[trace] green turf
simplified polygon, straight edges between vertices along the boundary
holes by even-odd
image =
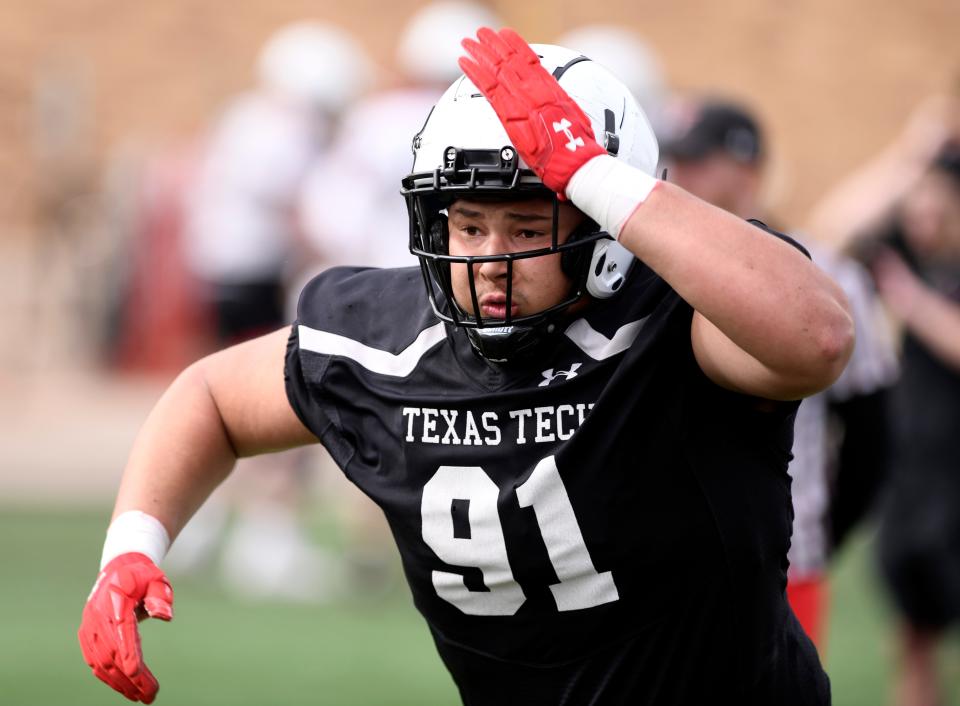
[[[163,685],[158,703],[173,706],[307,704],[425,706],[458,703],[455,690],[435,652],[426,629],[403,587],[378,600],[355,598],[334,605],[306,607],[238,602],[219,592],[214,581],[180,580],[176,582],[176,620],[169,625],[148,621],[142,628],[147,661]],[[94,679],[81,659],[75,635],[83,602],[94,577],[107,511],[6,509],[0,510],[0,703],[6,706],[128,703]],[[876,706],[888,703],[893,649],[885,603],[873,580],[867,537],[858,537],[838,559],[835,570],[827,660],[837,706]],[[955,639],[944,648],[944,673],[950,687],[947,704],[960,704],[960,646]]]
[[[890,610],[889,600],[877,580],[871,535],[860,534],[836,559],[831,572],[832,592],[828,643],[826,647],[826,666],[831,677],[835,706],[880,706],[894,702],[890,695],[896,669],[895,619]],[[946,635],[939,656],[941,683],[945,706],[960,706],[960,637],[954,632]]]
[[[866,537],[858,537],[836,559],[831,576],[831,593],[829,627],[825,658],[825,665],[831,678],[834,703],[838,706],[882,706],[888,702],[889,677],[892,654],[892,648],[886,603],[874,578],[870,543]]]
[[[403,588],[379,600],[359,599],[334,605],[307,607],[230,601],[207,583],[183,580],[176,582],[175,620],[170,624],[149,621],[141,626],[146,660],[162,684],[158,704],[191,706],[315,704],[424,706],[457,703],[456,690],[436,654],[425,626]],[[93,580],[107,512],[2,510],[0,514],[0,683],[0,703],[6,706],[129,703],[92,677],[80,654],[75,635],[83,603]]]

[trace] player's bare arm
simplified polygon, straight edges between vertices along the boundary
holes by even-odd
[[[154,516],[164,524],[172,541],[209,494],[229,473],[238,458],[316,442],[316,438],[303,426],[289,405],[284,389],[283,360],[289,329],[285,329],[236,345],[201,359],[182,372],[165,393],[152,411],[137,437],[124,473],[113,516],[129,510],[139,510]]]
[[[144,662],[137,625],[138,618],[147,616],[169,621],[173,615],[173,592],[158,564],[171,542],[211,492],[230,472],[238,457],[301,445],[317,441],[294,414],[285,395],[283,364],[288,328],[215,353],[190,366],[172,383],[152,411],[137,438],[125,468],[96,583],[88,599],[78,636],[85,659],[97,677],[132,700],[151,704],[158,691],[158,682]]]
[[[702,201],[670,183],[659,183],[644,203],[630,217],[620,234],[620,242],[661,275],[696,310],[691,329],[694,351],[701,368],[715,382],[733,390],[774,399],[799,399],[827,387],[842,372],[853,346],[853,324],[846,299],[838,285],[794,247],[735,216]]]

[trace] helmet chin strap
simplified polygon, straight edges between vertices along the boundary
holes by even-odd
[[[465,333],[476,353],[491,362],[503,364],[514,363],[529,359],[549,340],[553,338],[558,328],[554,323],[542,322],[534,326],[512,326],[500,328],[465,329]],[[550,329],[551,333],[547,334],[546,329]]]
[[[505,364],[522,362],[530,359],[541,352],[545,346],[553,344],[565,328],[565,324],[570,315],[570,307],[555,312],[532,324],[481,328],[467,328],[463,329],[475,352],[490,362]]]

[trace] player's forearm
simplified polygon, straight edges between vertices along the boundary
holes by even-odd
[[[229,474],[237,457],[214,399],[205,380],[204,360],[184,371],[167,390],[152,411],[137,437],[124,472],[114,511],[114,517],[128,510],[139,510],[155,517],[164,525],[172,541],[214,488]]]
[[[785,376],[797,374],[829,384],[840,373],[852,347],[853,327],[846,299],[839,287],[807,258],[790,245],[668,183],[661,183],[625,223],[619,240],[667,281],[680,295],[734,343],[769,368]]]

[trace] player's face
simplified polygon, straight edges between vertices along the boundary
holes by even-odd
[[[459,256],[498,255],[545,248],[551,245],[553,217],[553,203],[547,199],[496,202],[457,200],[448,208],[449,254]],[[535,314],[559,303],[570,294],[571,280],[562,272],[559,254],[517,259],[513,264],[511,300],[512,317]],[[503,319],[506,315],[507,263],[500,261],[474,264],[473,269],[481,317]],[[467,264],[451,264],[451,276],[454,295],[461,308],[470,315],[475,315],[471,297]],[[570,204],[562,203],[559,210],[558,242],[563,243],[584,218],[583,214]]]

